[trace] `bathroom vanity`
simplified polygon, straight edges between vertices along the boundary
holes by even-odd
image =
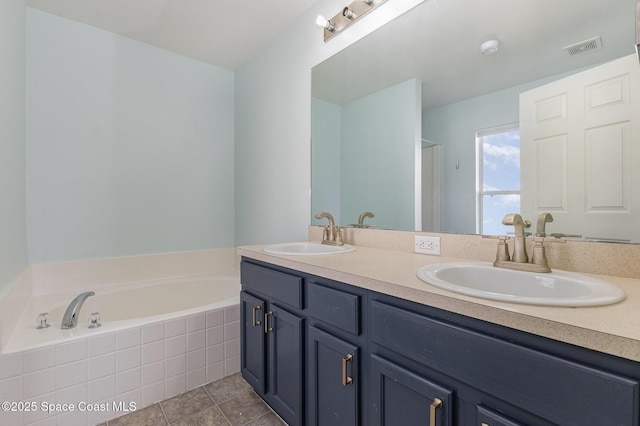
[[[414,276],[417,266],[446,259],[360,247],[353,253],[335,256],[274,256],[263,253],[262,246],[241,247],[241,305],[242,375],[289,425],[476,425],[480,426],[533,425],[640,425],[640,340],[633,335],[615,335],[615,324],[599,324],[593,319],[626,317],[628,322],[640,324],[638,280],[622,279],[628,297],[623,303],[595,308],[560,308],[521,306],[461,296],[423,284]]]

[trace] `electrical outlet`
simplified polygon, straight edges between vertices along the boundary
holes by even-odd
[[[415,252],[435,255],[440,255],[440,237],[424,236],[415,236]]]

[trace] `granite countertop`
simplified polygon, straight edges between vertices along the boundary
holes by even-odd
[[[426,255],[358,246],[354,252],[337,255],[303,256],[270,254],[263,251],[265,245],[239,247],[236,252],[242,256],[297,270],[408,300],[549,338],[640,362],[640,279],[585,274],[607,281],[618,286],[625,292],[627,297],[624,301],[607,306],[574,308],[537,306],[494,301],[459,294],[427,284],[417,277],[416,272],[421,266],[437,263],[470,261],[460,258]]]

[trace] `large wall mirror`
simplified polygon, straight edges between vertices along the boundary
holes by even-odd
[[[598,241],[640,242],[640,121],[638,76],[640,69],[635,50],[636,0],[427,0],[312,69],[312,213],[331,211],[342,226],[356,224],[361,213],[369,210],[376,215],[364,224],[386,229],[474,234],[504,234],[509,230],[500,223],[504,213],[519,212],[534,223],[530,231],[535,232],[537,214],[544,211],[552,214],[555,220],[547,225],[546,231],[579,239]],[[481,52],[482,43],[497,40],[497,52]],[[591,111],[603,111],[607,121],[591,120]],[[582,118],[573,119],[574,111],[580,111]],[[312,218],[312,224],[323,223]]]

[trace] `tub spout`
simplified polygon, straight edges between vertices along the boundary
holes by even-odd
[[[64,329],[69,329],[73,328],[77,326],[77,318],[79,314],[81,308],[86,299],[91,296],[96,294],[92,291],[88,292],[85,292],[77,296],[69,305],[66,310],[62,321],[61,328]]]

